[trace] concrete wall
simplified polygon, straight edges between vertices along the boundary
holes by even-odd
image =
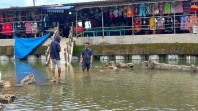
[[[160,43],[198,43],[198,34],[192,34],[186,33],[188,34],[164,34],[146,35],[134,35],[120,36],[116,36],[94,37],[80,37],[76,38],[76,45],[81,45],[85,43],[85,42],[89,42],[93,45],[100,44],[137,44]],[[14,39],[0,39],[0,46],[13,46],[14,44]],[[43,45],[47,45],[51,42],[49,38],[48,41],[47,39]],[[67,39],[63,39],[63,41],[67,42]]]
[[[136,35],[118,36],[114,36],[96,37],[80,37],[76,38],[76,45],[81,45],[85,43],[85,42],[89,42],[93,45],[100,44],[140,44],[157,43],[198,43],[198,34],[158,34],[154,35]]]

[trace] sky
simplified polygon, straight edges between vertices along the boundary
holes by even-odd
[[[0,8],[4,8],[15,7],[32,6],[33,6],[33,0],[0,0]],[[73,3],[81,2],[96,1],[103,1],[101,0],[35,0],[35,3],[37,6],[42,5],[58,4],[62,4]]]

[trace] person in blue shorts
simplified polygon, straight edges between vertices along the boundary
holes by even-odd
[[[56,81],[55,72],[56,65],[58,68],[58,80],[60,80],[61,72],[60,56],[60,54],[59,54],[61,50],[60,44],[60,40],[61,40],[60,36],[56,36],[54,40],[54,41],[51,42],[50,47],[50,54],[52,69],[52,80],[55,81]]]
[[[92,63],[93,56],[92,51],[89,47],[89,43],[87,43],[89,42],[85,43],[85,47],[86,48],[82,49],[80,57],[80,64],[81,62],[83,73],[86,69],[88,72]]]

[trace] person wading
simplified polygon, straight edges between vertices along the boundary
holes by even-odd
[[[83,73],[86,69],[88,72],[92,63],[93,56],[92,51],[89,47],[89,43],[85,43],[85,47],[86,48],[82,49],[80,57],[80,64],[81,62]]]
[[[61,70],[60,58],[60,54],[59,54],[61,50],[60,43],[59,45],[61,38],[60,40],[60,36],[56,36],[54,40],[54,41],[51,42],[50,49],[50,54],[52,69],[52,80],[55,81],[56,81],[55,72],[56,65],[58,68],[58,80],[60,80]]]

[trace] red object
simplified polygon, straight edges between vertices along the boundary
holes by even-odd
[[[113,13],[110,9],[109,15],[110,19],[113,19],[114,15],[113,17]]]
[[[76,33],[82,33],[84,31],[84,27],[78,26],[79,27],[74,27],[73,31]]]
[[[134,32],[136,33],[140,32],[141,20],[139,18],[135,18],[134,21]]]
[[[2,34],[7,35],[12,35],[12,24],[2,24]]]
[[[194,4],[195,5],[191,5],[190,12],[193,13],[197,12],[198,10],[198,6]]]

